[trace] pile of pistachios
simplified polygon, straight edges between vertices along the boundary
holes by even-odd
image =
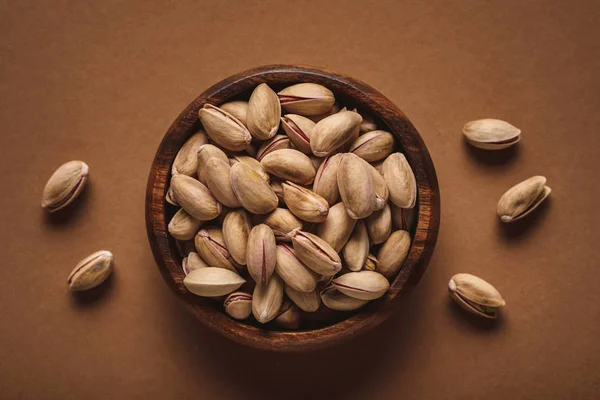
[[[231,318],[242,320],[252,317],[261,324],[273,321],[282,329],[297,329],[305,315],[324,307],[341,312],[353,311],[384,295],[403,264],[411,245],[411,232],[416,216],[417,188],[413,171],[391,133],[380,129],[370,116],[341,107],[330,90],[322,85],[307,83],[294,84],[276,93],[264,82],[253,90],[247,101],[238,100],[220,104],[205,104],[198,112],[201,128],[189,137],[175,157],[166,202],[179,207],[168,224],[169,233],[176,239],[183,256],[184,285],[192,294],[216,299]]]

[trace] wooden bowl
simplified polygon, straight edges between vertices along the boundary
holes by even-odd
[[[271,65],[248,70],[225,79],[205,91],[190,104],[173,123],[160,144],[151,167],[146,194],[146,222],[149,241],[158,266],[166,282],[200,321],[212,329],[237,342],[257,348],[280,351],[296,351],[326,347],[343,341],[373,328],[388,318],[392,311],[391,303],[402,293],[406,292],[417,284],[425,270],[435,247],[440,219],[440,201],[438,183],[434,167],[427,149],[416,129],[406,116],[389,100],[380,93],[366,84],[350,77],[325,69],[305,66]],[[292,83],[309,82],[321,84],[332,90],[340,104],[355,107],[360,111],[373,115],[380,126],[394,134],[414,172],[418,188],[418,216],[411,248],[404,264],[385,296],[352,313],[343,314],[332,321],[311,321],[299,331],[278,331],[270,325],[264,326],[236,321],[223,312],[221,303],[216,304],[214,300],[198,297],[187,291],[183,284],[184,274],[181,267],[182,260],[174,240],[167,232],[168,219],[175,211],[165,201],[171,167],[178,150],[193,131],[199,127],[198,111],[205,103],[220,104],[230,99],[249,94],[254,87],[263,82],[267,83],[276,91]]]

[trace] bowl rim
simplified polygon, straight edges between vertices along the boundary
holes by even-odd
[[[436,173],[429,153],[419,133],[402,111],[383,95],[365,83],[351,77],[324,68],[300,65],[267,65],[244,71],[226,78],[207,89],[186,107],[172,124],[162,139],[152,163],[146,190],[146,225],[149,243],[159,270],[168,285],[203,324],[233,341],[256,348],[280,351],[297,351],[322,348],[345,340],[374,328],[389,317],[393,311],[392,300],[412,289],[418,282],[426,269],[436,244],[440,220],[440,195]],[[270,84],[290,84],[304,82],[312,82],[321,84],[352,99],[360,109],[378,117],[398,139],[415,176],[418,189],[417,198],[418,218],[410,249],[402,268],[392,282],[386,295],[348,318],[332,325],[317,329],[304,331],[271,331],[242,323],[215,309],[208,299],[200,298],[188,292],[183,284],[184,275],[180,265],[176,260],[180,258],[174,247],[174,240],[168,234],[165,210],[166,204],[165,197],[170,176],[172,163],[179,149],[198,124],[197,112],[206,103],[219,104],[264,82]]]

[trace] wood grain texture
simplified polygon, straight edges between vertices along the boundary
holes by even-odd
[[[440,197],[436,173],[428,151],[416,129],[405,115],[388,99],[368,85],[350,77],[326,69],[306,66],[272,65],[248,70],[228,78],[207,89],[184,110],[169,128],[158,149],[150,171],[146,195],[146,223],[149,242],[159,269],[168,285],[184,302],[194,315],[208,327],[237,342],[258,348],[279,351],[297,351],[320,348],[338,343],[375,327],[388,318],[393,310],[393,301],[416,285],[425,271],[435,246],[440,220]],[[345,319],[332,324],[314,329],[293,332],[275,331],[234,321],[216,307],[213,301],[193,295],[186,290],[183,284],[184,273],[181,269],[181,258],[176,248],[174,239],[167,234],[167,206],[165,198],[172,163],[178,150],[198,124],[197,112],[205,103],[218,104],[246,93],[259,84],[265,82],[276,90],[290,84],[302,82],[319,83],[331,89],[340,103],[371,114],[394,134],[414,172],[418,188],[418,219],[410,251],[403,266],[386,295]]]

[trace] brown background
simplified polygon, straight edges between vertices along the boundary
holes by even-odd
[[[598,223],[600,127],[600,7],[597,1],[409,1],[346,2],[104,1],[86,2],[57,0],[0,2],[0,132],[2,276],[0,280],[0,397],[5,399],[138,398],[272,399],[329,397],[354,399],[431,398],[449,399],[596,398],[600,396],[600,312]],[[287,355],[249,350],[221,338],[192,318],[163,282],[150,253],[144,226],[144,191],[149,167],[161,137],[177,114],[204,89],[228,75],[254,66],[275,63],[303,63],[328,67],[362,79],[386,95],[408,114],[423,136],[437,168],[442,198],[442,224],[436,253],[419,287],[399,305],[397,315],[378,329],[347,344],[319,352]],[[500,321],[492,326],[468,317],[449,301],[445,287],[451,274],[465,271],[484,277],[499,289],[508,303]],[[53,169],[71,159],[84,159],[92,169],[86,194],[66,213],[50,218],[38,207],[42,189]],[[534,174],[544,174],[553,190],[550,200],[523,224],[502,227],[495,216],[495,202],[508,187]],[[511,151],[491,154],[471,150],[460,138],[465,121],[490,116],[507,120],[524,130],[522,142]],[[66,277],[78,260],[98,249],[109,249],[116,255],[116,274],[101,290],[78,298],[67,291]]]

